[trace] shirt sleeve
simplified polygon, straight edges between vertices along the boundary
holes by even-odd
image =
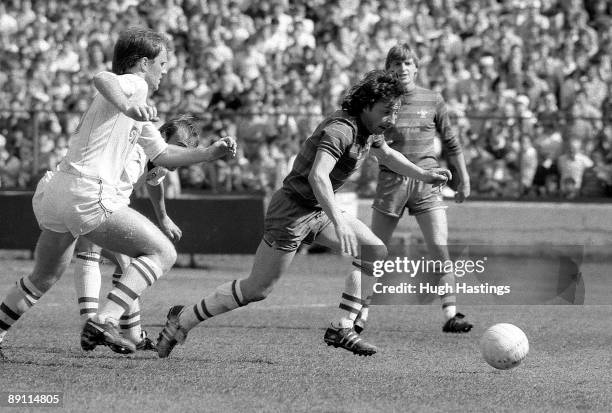
[[[354,133],[352,128],[350,126],[340,122],[335,121],[332,122],[323,129],[321,138],[317,148],[328,153],[336,159],[339,159],[345,151],[348,146],[353,142],[353,137]]]
[[[130,100],[140,103],[146,103],[146,100],[148,92],[148,86],[145,80],[137,75],[131,74],[126,74],[118,76],[118,80],[121,87],[123,91]]]
[[[457,155],[462,153],[461,143],[455,134],[451,125],[446,104],[442,97],[438,94],[437,98],[435,119],[434,120],[436,129],[449,156]]]
[[[161,135],[156,127],[150,122],[143,122],[143,126],[141,134],[137,144],[141,145],[145,153],[149,159],[154,160],[158,156],[164,151],[165,151],[168,145]]]

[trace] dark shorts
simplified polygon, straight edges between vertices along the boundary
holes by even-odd
[[[283,251],[296,251],[302,243],[310,244],[314,239],[331,221],[323,211],[315,208],[302,206],[281,189],[273,195],[269,204],[264,222],[264,232],[263,239],[268,245]]]
[[[372,207],[383,214],[394,217],[401,217],[406,207],[410,215],[417,215],[439,209],[445,209],[446,207],[443,203],[442,195],[433,189],[432,185],[416,179],[410,178],[385,170],[381,170],[378,177],[377,187],[375,199]]]

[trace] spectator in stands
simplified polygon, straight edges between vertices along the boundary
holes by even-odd
[[[32,119],[25,119],[23,111],[68,108],[77,112],[91,99],[89,84],[96,71],[108,68],[109,54],[117,29],[135,23],[166,30],[175,42],[169,76],[157,93],[165,97],[157,109],[170,115],[181,110],[206,111],[213,96],[220,98],[214,107],[228,109],[240,105],[240,116],[254,112],[279,133],[288,133],[302,139],[330,108],[343,88],[385,57],[389,39],[407,39],[423,57],[420,81],[425,87],[439,87],[460,116],[470,116],[469,125],[476,135],[501,132],[490,119],[491,113],[520,115],[532,111],[540,122],[553,123],[557,130],[563,117],[612,119],[612,11],[608,1],[541,1],[515,2],[414,2],[414,7],[400,7],[400,3],[384,0],[357,0],[338,3],[319,0],[291,2],[271,0],[256,3],[188,0],[113,0],[80,8],[78,0],[22,1],[0,2],[0,93],[2,108],[16,111],[10,119],[1,120],[7,139],[6,150],[14,156],[12,136],[17,129],[29,139],[32,135]],[[573,135],[585,141],[583,149],[589,156],[598,144],[594,138],[603,127],[595,121],[571,119],[562,136],[568,141]],[[78,117],[68,113],[58,115],[61,133],[46,131],[52,124],[39,127],[39,133],[49,135],[52,142],[66,141],[78,123]],[[552,136],[549,128],[529,130],[541,164],[545,160],[539,149],[548,144]],[[524,94],[528,98],[526,107],[509,110],[505,104]],[[441,55],[453,65],[431,65]],[[299,116],[282,114],[298,107]],[[513,159],[506,159],[506,167],[512,168]],[[505,125],[513,131],[516,122]],[[509,140],[514,135],[503,130]]]
[[[523,134],[521,137],[520,147],[519,164],[520,177],[523,193],[524,194],[532,193],[532,187],[538,164],[538,155],[536,150],[532,144],[532,140],[531,136],[527,134]]]
[[[582,142],[577,139],[571,139],[567,144],[567,148],[564,154],[561,155],[558,160],[558,166],[560,177],[562,195],[570,199],[576,197],[580,190],[582,183],[584,171],[589,168],[593,167],[593,161],[587,156],[581,152],[582,148]]]

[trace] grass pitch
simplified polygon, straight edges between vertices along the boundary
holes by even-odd
[[[612,305],[558,306],[459,306],[459,310],[469,315],[476,328],[466,336],[441,333],[441,313],[437,304],[428,306],[374,306],[364,337],[379,346],[380,352],[371,358],[357,357],[345,351],[326,346],[322,339],[325,327],[334,314],[349,265],[348,260],[331,255],[299,256],[268,299],[206,322],[190,332],[186,345],[177,347],[168,359],[160,360],[152,351],[123,357],[101,347],[87,354],[79,348],[80,327],[71,271],[16,324],[6,337],[3,348],[8,360],[0,363],[0,392],[64,392],[64,406],[53,411],[96,412],[157,411],[192,412],[246,411],[297,412],[447,411],[612,411],[610,346],[612,342]],[[252,256],[211,256],[202,258],[207,269],[175,269],[143,295],[143,323],[150,336],[156,338],[171,304],[193,304],[219,284],[249,273]],[[530,340],[530,353],[522,365],[511,371],[498,371],[485,364],[480,355],[477,343],[484,329],[497,322],[510,322],[522,328]],[[609,297],[609,262],[586,264],[582,271],[588,281],[587,296]],[[25,260],[0,261],[0,290],[2,297],[17,278],[30,272],[33,262]],[[110,289],[111,266],[103,266],[103,291]],[[0,411],[44,411],[44,409],[23,407],[14,408],[0,407]]]

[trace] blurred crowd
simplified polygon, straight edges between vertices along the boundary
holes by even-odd
[[[32,187],[41,171],[54,167],[64,155],[69,138],[92,97],[92,75],[110,68],[113,42],[124,27],[141,24],[168,34],[173,44],[168,75],[153,98],[166,119],[180,113],[194,113],[202,130],[202,145],[228,133],[237,137],[242,151],[236,159],[182,169],[180,186],[221,192],[242,191],[270,192],[279,186],[301,144],[325,114],[333,110],[347,87],[369,69],[382,68],[387,50],[397,42],[411,43],[420,57],[419,84],[439,91],[446,99],[457,133],[462,139],[475,194],[491,197],[545,197],[612,196],[612,4],[605,0],[532,0],[528,1],[462,0],[260,0],[104,0],[3,0],[0,4],[0,188]],[[377,171],[375,159],[351,185],[364,196],[372,193]],[[35,149],[33,135],[39,138]]]

